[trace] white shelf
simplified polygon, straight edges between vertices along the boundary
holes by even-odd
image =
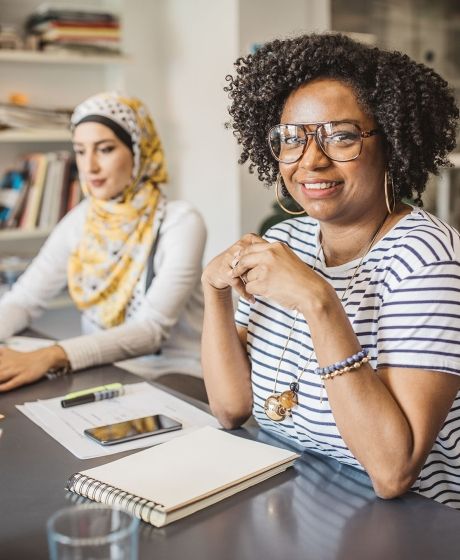
[[[71,132],[65,129],[13,129],[15,128],[0,131],[0,143],[15,143],[38,142],[71,142]]]
[[[126,55],[86,55],[77,53],[61,52],[46,52],[34,51],[12,50],[5,49],[0,51],[0,62],[25,63],[63,64],[114,64],[125,63],[129,61],[130,57]]]
[[[25,229],[14,228],[10,229],[6,229],[0,230],[0,241],[13,241],[17,240],[38,239],[43,239],[47,237],[50,233],[52,229]]]

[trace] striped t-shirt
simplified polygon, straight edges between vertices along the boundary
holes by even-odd
[[[460,374],[460,239],[457,231],[423,210],[414,207],[411,213],[401,219],[372,249],[364,258],[342,302],[362,348],[368,349],[371,367],[406,367],[443,372],[447,374]],[[324,453],[344,463],[362,468],[341,437],[334,421],[325,390],[320,404],[321,382],[315,370],[318,366],[314,354],[300,380],[299,403],[292,411],[293,415],[278,423],[269,420],[264,413],[264,400],[273,393],[275,373],[296,313],[257,296],[253,305],[241,298],[235,317],[238,324],[247,328],[247,350],[252,364],[253,414],[261,427],[293,440],[308,449]],[[459,392],[422,470],[412,489],[426,496],[460,509],[460,396]],[[264,237],[271,242],[280,241],[286,244],[306,263],[313,266],[319,247],[319,223],[311,218],[303,217],[285,221],[271,228]],[[287,390],[307,361],[313,349],[308,327],[300,313],[279,369],[277,393]],[[327,267],[321,250],[316,263],[316,271],[332,285],[341,298],[359,263],[359,259],[336,267]]]

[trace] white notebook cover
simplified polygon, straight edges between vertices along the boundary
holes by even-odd
[[[284,470],[294,462],[298,454],[266,444],[242,438],[211,427],[204,427],[184,436],[98,467],[78,473],[91,481],[70,483],[69,489],[83,495],[88,495],[97,501],[114,498],[113,492],[100,485],[95,486],[95,481],[152,502],[151,507],[157,514],[150,518],[143,515],[138,516],[158,526],[163,525],[226,497]],[[134,507],[136,502],[131,501],[132,511],[137,514]]]

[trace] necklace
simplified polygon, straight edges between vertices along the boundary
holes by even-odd
[[[264,411],[267,417],[273,421],[278,422],[283,421],[286,417],[291,415],[291,409],[298,404],[299,381],[308,367],[313,357],[315,351],[313,349],[305,362],[298,375],[296,381],[290,383],[289,390],[279,393],[277,391],[277,386],[279,371],[298,318],[298,311],[296,311],[293,323],[291,327],[279,361],[277,366],[273,391],[266,399],[264,405]],[[351,277],[340,299],[341,304],[343,302],[347,293],[363,262],[365,257],[369,252],[383,227],[389,214],[385,214],[385,218],[374,234],[366,250],[355,268]],[[312,268],[314,272],[317,262],[322,246],[320,240],[319,245]],[[322,401],[322,387],[321,389],[321,403]]]

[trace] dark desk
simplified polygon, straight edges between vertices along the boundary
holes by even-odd
[[[141,524],[140,559],[196,560],[336,560],[439,560],[460,558],[460,513],[414,494],[392,501],[376,499],[365,474],[323,457],[305,453],[295,467],[267,481],[162,529],[157,529],[145,524]],[[0,412],[7,416],[0,423],[3,434],[0,440],[0,558],[5,560],[42,559],[48,558],[45,529],[46,520],[53,512],[77,499],[66,493],[63,486],[70,474],[117,458],[121,455],[83,461],[78,459],[15,409],[15,405],[40,398],[49,398],[87,387],[115,381],[134,382],[140,379],[111,366],[51,381],[43,381],[0,396]],[[262,441],[275,442],[261,432],[254,431],[255,436]]]

